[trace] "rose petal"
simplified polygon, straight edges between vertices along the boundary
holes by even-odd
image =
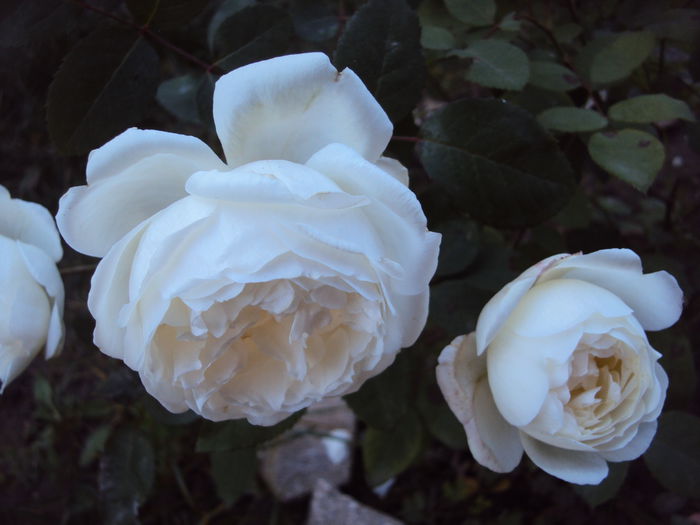
[[[528,269],[515,279],[502,288],[485,306],[482,310],[477,321],[476,332],[477,353],[481,355],[497,334],[498,330],[515,308],[520,300],[533,285],[544,269],[554,262],[568,256],[568,254],[557,254],[543,260]]]
[[[26,267],[36,282],[43,286],[50,299],[51,307],[51,312],[48,329],[45,353],[47,359],[52,357],[60,351],[63,341],[64,330],[63,325],[64,291],[63,281],[52,259],[42,250],[32,245],[17,242],[18,247]]]
[[[404,271],[400,279],[392,279],[392,285],[396,291],[402,294],[413,294],[422,293],[436,269],[439,246],[441,238],[440,234],[428,231],[426,218],[414,193],[386,172],[366,160],[349,148],[341,144],[332,144],[317,153],[306,164],[331,178],[342,190],[352,195],[364,196],[372,200],[372,204],[361,209],[381,240],[381,257],[396,261]]]
[[[576,326],[558,334],[536,338],[521,336],[504,327],[492,342],[486,355],[487,361],[489,382],[497,407],[505,419],[511,424],[518,427],[527,425],[536,417],[542,407],[550,388],[561,386],[556,365],[565,363],[574,351],[581,335],[581,328]]]
[[[640,258],[630,249],[607,249],[583,255],[573,256],[561,261],[543,275],[543,280],[548,280],[562,278],[583,280],[595,284],[608,290],[619,297],[634,310],[634,315],[646,330],[659,330],[669,327],[677,321],[682,311],[683,294],[674,277],[665,271],[656,272],[651,274],[643,274]]]
[[[328,144],[336,142],[346,144],[370,161],[376,161],[388,143],[392,130],[392,124],[385,113],[354,72],[348,69],[338,72],[332,65],[327,56],[321,53],[307,53],[279,57],[241,67],[221,77],[215,87],[213,109],[215,125],[229,165],[238,166],[255,160],[280,159],[301,163]]]
[[[374,164],[384,171],[388,173],[405,186],[409,186],[409,177],[408,170],[398,161],[392,158],[383,156]]]
[[[141,236],[147,223],[142,223],[116,243],[99,263],[93,275],[87,303],[90,312],[96,321],[93,339],[95,345],[104,353],[112,357],[123,359],[124,355],[124,328],[118,322],[122,308],[129,303],[129,281],[134,255],[138,247]]]
[[[505,324],[513,332],[519,336],[532,337],[541,337],[558,334],[582,323],[594,315],[610,318],[618,318],[627,316],[633,311],[621,299],[606,289],[585,281],[569,279],[557,279],[537,283],[520,301]]]
[[[615,450],[601,451],[601,455],[605,460],[616,462],[633,460],[642,455],[649,447],[655,435],[658,425],[656,420],[640,424],[635,437],[622,448]]]
[[[61,233],[68,244],[81,253],[101,257],[123,236],[142,221],[150,217],[173,202],[186,196],[185,183],[190,175],[198,171],[225,169],[224,165],[206,145],[194,137],[161,132],[130,129],[92,153],[87,164],[88,185],[71,188],[60,200],[57,221]]]
[[[534,439],[521,432],[521,439],[525,452],[536,465],[549,474],[571,483],[580,484],[598,484],[608,475],[608,469],[606,462],[598,453],[567,450],[551,446]]]
[[[0,235],[12,239],[36,246],[42,250],[55,262],[59,261],[62,256],[62,249],[59,235],[54,221],[47,209],[38,204],[17,199],[11,199],[8,191],[0,184]]]
[[[485,358],[477,357],[474,332],[457,338],[441,352],[436,371],[439,386],[450,408],[464,427],[472,454],[479,463],[497,472],[510,472],[517,466],[521,458],[523,450],[517,429],[507,423],[500,414],[495,404],[485,377]]]

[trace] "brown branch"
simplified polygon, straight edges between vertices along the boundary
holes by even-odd
[[[223,73],[218,66],[206,62],[202,60],[160,36],[151,30],[148,24],[140,25],[132,21],[124,19],[98,7],[79,0],[70,0],[74,3],[85,9],[90,10],[136,30],[142,35],[156,42],[203,69],[208,73],[213,72],[220,74]]]

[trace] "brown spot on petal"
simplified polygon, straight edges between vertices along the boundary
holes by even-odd
[[[640,148],[644,148],[648,147],[651,143],[651,141],[647,140],[642,140],[640,141],[639,141],[638,145]]]
[[[617,132],[613,131],[605,131],[607,132],[603,132],[604,137],[613,138],[616,136],[617,136]]]

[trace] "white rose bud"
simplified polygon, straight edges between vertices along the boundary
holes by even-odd
[[[284,56],[245,66],[222,77],[216,84],[213,106],[215,124],[226,158],[226,164],[195,137],[132,128],[89,155],[86,186],[72,188],[61,200],[57,221],[65,240],[78,251],[103,258],[93,277],[88,306],[97,323],[93,340],[100,349],[138,371],[147,391],[174,413],[190,409],[213,421],[246,417],[252,424],[271,425],[327,396],[340,396],[357,390],[364,381],[387,368],[400,348],[413,344],[427,321],[428,283],[436,268],[440,235],[429,232],[419,203],[408,187],[407,170],[396,161],[381,156],[391,136],[392,125],[382,109],[352,70],[337,71],[322,53]]]
[[[490,300],[480,314],[475,332],[455,339],[440,355],[436,378],[452,411],[464,426],[472,454],[479,463],[497,472],[509,472],[519,464],[523,450],[538,467],[552,475],[576,484],[597,484],[608,475],[607,461],[619,462],[637,458],[647,449],[655,433],[668,382],[666,374],[657,361],[661,355],[650,346],[644,330],[661,330],[676,322],[682,311],[682,293],[675,279],[665,271],[643,275],[639,256],[627,249],[609,249],[583,255],[558,255],[545,259],[512,281]]]
[[[52,217],[46,209],[38,204],[11,198],[7,189],[0,184],[0,290],[0,393],[25,369],[43,347],[47,359],[59,353],[63,340],[63,324],[64,288],[56,263],[62,256],[62,249],[59,236]]]

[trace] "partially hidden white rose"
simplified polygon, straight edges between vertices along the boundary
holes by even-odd
[[[538,467],[552,475],[576,484],[597,484],[608,475],[607,461],[617,462],[635,459],[647,449],[655,433],[669,381],[658,361],[660,354],[650,346],[644,330],[661,330],[676,322],[682,311],[682,293],[675,279],[665,271],[644,275],[639,257],[628,249],[609,249],[583,255],[555,255],[531,267],[492,298],[480,313],[475,332],[457,338],[441,352],[437,369],[438,383],[449,405],[465,429],[470,450],[477,462],[497,472],[509,472],[519,464],[523,450]]]
[[[216,84],[213,106],[216,129],[226,157],[225,164],[196,137],[131,128],[89,155],[86,186],[74,187],[61,199],[57,222],[66,241],[77,251],[102,258],[93,277],[88,306],[97,323],[93,340],[100,349],[138,371],[147,391],[174,413],[190,409],[213,421],[246,417],[252,424],[271,425],[324,397],[348,394],[391,364],[400,348],[413,344],[427,321],[428,283],[436,268],[440,235],[428,231],[420,204],[408,187],[407,170],[396,161],[382,156],[393,127],[382,109],[352,70],[337,71],[323,53],[286,56],[251,64],[224,75]]]
[[[62,258],[62,249],[59,236],[53,219],[49,212],[39,204],[11,198],[5,187],[0,184],[0,291],[0,393],[25,369],[36,355],[44,348],[46,358],[52,357],[60,351],[63,340],[63,325],[64,287],[55,263]]]

